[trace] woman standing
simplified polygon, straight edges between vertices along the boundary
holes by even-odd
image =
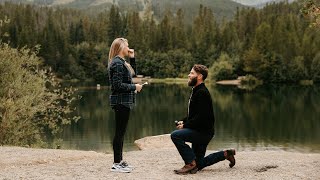
[[[121,38],[116,38],[113,42],[110,48],[109,55],[109,78],[111,85],[111,89],[112,93],[109,98],[110,98],[110,106],[114,109],[115,113],[116,128],[115,135],[113,140],[114,162],[111,171],[118,172],[132,172],[132,167],[127,164],[127,162],[123,161],[122,152],[123,154],[123,145],[124,137],[128,122],[129,118],[130,111],[135,104],[135,91],[140,92],[143,86],[139,84],[133,84],[132,78],[135,74],[135,65],[134,50],[129,48],[127,39]],[[130,57],[130,64],[126,62],[125,57]]]

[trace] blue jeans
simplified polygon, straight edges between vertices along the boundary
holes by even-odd
[[[191,129],[186,128],[182,129],[176,130],[171,133],[171,138],[176,147],[185,163],[185,164],[189,164],[190,163],[194,160],[196,160],[197,166],[199,170],[216,163],[220,161],[222,161],[226,159],[224,155],[224,151],[221,151],[210,154],[209,155],[205,157],[205,154],[207,146],[210,141],[213,137],[212,135],[205,134]],[[184,142],[188,142],[192,143],[192,148],[188,145]]]

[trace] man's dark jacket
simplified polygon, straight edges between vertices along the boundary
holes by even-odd
[[[214,135],[214,125],[215,121],[211,96],[209,92],[204,83],[201,83],[201,84],[193,88],[191,96],[189,101],[189,112],[187,117],[183,119],[184,123],[184,128],[188,128],[193,129],[202,133],[211,134],[209,135]]]

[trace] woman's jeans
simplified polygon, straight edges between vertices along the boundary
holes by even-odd
[[[113,141],[114,160],[114,163],[118,163],[122,160],[123,146],[124,137],[126,130],[129,118],[130,113],[130,109],[129,108],[122,105],[118,105],[114,107],[115,113],[116,128],[115,135]]]
[[[184,128],[182,129],[176,130],[171,133],[171,138],[176,147],[185,163],[185,164],[189,164],[194,160],[196,160],[197,166],[199,170],[223,160],[225,160],[224,153],[224,151],[221,151],[210,154],[204,158],[206,150],[208,144],[213,137],[212,135],[205,134],[188,128]],[[188,142],[192,143],[192,149],[190,148],[191,147],[184,142]]]

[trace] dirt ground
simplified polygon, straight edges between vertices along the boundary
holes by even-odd
[[[260,179],[320,179],[320,154],[305,153],[281,151],[238,151],[236,155],[236,164],[233,168],[229,168],[228,161],[223,161],[209,167],[192,175],[176,175],[172,171],[183,166],[183,161],[175,148],[169,145],[166,145],[161,148],[141,148],[144,150],[127,152],[124,153],[124,158],[129,164],[134,166],[134,170],[130,173],[116,173],[110,171],[113,160],[113,155],[89,151],[66,150],[50,149],[35,149],[29,148],[0,146],[0,179],[98,179],[162,179]]]

